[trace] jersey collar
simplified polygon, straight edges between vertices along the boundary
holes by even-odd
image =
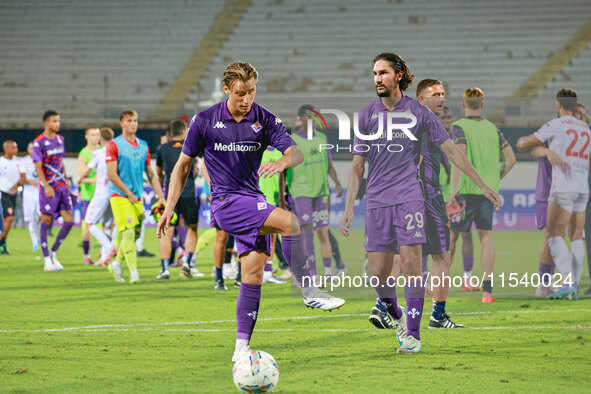
[[[222,104],[222,118],[227,121],[232,121],[237,122],[234,118],[230,113],[227,107],[227,101],[229,100],[225,100]],[[254,106],[257,105],[253,102],[251,109],[247,115],[242,120],[246,120],[252,123],[255,119],[253,118],[255,117],[254,112]]]

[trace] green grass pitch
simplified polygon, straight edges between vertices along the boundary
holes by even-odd
[[[160,260],[140,258],[139,268],[142,282],[136,285],[116,283],[106,268],[83,266],[79,229],[74,229],[60,250],[59,257],[66,270],[59,272],[44,272],[40,255],[31,252],[27,231],[15,228],[7,242],[13,255],[0,257],[0,392],[126,392],[234,392],[231,360],[235,335],[235,306],[238,290],[230,286],[228,292],[214,292],[210,273],[212,262],[211,247],[198,258],[198,266],[206,277],[192,280],[178,277],[178,268],[173,268],[169,281],[156,281]],[[364,298],[349,297],[344,307],[332,313],[306,309],[300,298],[293,297],[289,285],[264,285],[260,311],[251,346],[271,353],[279,364],[280,378],[276,392],[287,393],[391,392],[397,390],[416,392],[516,392],[588,391],[590,386],[591,344],[591,303],[590,299],[549,301],[532,298],[534,288],[501,289],[495,284],[496,303],[482,304],[476,293],[470,296],[454,291],[446,309],[454,320],[468,326],[462,330],[426,330],[432,300],[426,299],[421,336],[423,351],[415,355],[397,355],[394,332],[373,329],[366,317],[376,299],[371,292]],[[532,232],[495,232],[497,272],[536,272],[542,233]],[[363,262],[362,235],[358,230],[350,241],[333,231],[340,241],[341,251],[352,275],[360,273]],[[146,249],[158,252],[154,229],[149,229],[146,239]],[[477,246],[474,273],[480,274],[477,234],[473,234]],[[460,274],[461,259],[457,257],[451,273]],[[590,286],[586,268],[581,290]]]

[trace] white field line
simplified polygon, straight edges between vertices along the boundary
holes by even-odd
[[[81,331],[116,331],[120,328],[126,331],[125,329],[132,331],[138,331],[137,327],[157,327],[183,325],[218,324],[231,323],[236,323],[235,319],[230,320],[221,320],[181,322],[143,323],[115,324],[94,325],[86,326],[58,328],[38,329],[34,330],[16,329],[0,329],[0,333],[23,333]],[[591,309],[570,309],[568,310],[519,310],[462,312],[454,313],[454,315],[473,315],[496,314],[514,314],[537,313],[561,313],[584,312],[591,312]],[[276,317],[260,318],[256,321],[306,320],[311,319],[322,319],[352,317],[364,317],[368,314],[337,314],[333,315],[321,314],[310,316]],[[327,331],[367,331],[364,329],[341,329],[311,330],[303,329],[301,330],[318,332]],[[224,330],[213,329],[211,330],[188,329],[176,331],[186,331],[223,332]],[[513,327],[474,327],[471,329],[510,329]],[[563,327],[545,326],[540,326],[541,328],[561,328]],[[586,326],[571,326],[571,328],[586,328]],[[293,329],[285,329],[284,331],[293,331]],[[148,328],[143,330],[148,331],[153,329]],[[166,331],[175,331],[173,328]],[[522,326],[525,327],[536,327],[534,326]],[[271,330],[274,331],[281,331],[283,330]]]

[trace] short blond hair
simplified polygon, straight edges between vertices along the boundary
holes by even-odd
[[[110,141],[112,140],[114,136],[114,132],[111,128],[107,127],[102,127],[101,129],[100,127],[100,132],[101,138],[102,138],[106,141]]]
[[[483,91],[478,87],[473,87],[468,89],[464,92],[462,96],[465,103],[468,108],[475,110],[479,109],[481,105],[484,100],[485,95]]]
[[[228,65],[225,69],[222,78],[222,84],[226,86],[231,89],[232,85],[237,81],[246,82],[253,78],[258,81],[258,74],[256,70],[250,63],[246,62],[236,62]]]
[[[133,116],[137,118],[138,117],[138,113],[134,110],[129,109],[124,111],[120,114],[120,121],[122,121],[125,117],[129,116]]]

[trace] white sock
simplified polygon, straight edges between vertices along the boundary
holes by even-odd
[[[44,262],[45,266],[52,266],[53,264],[51,257],[47,256],[45,257],[44,258]]]
[[[130,274],[136,275],[140,275],[139,274],[137,269],[130,269]]]
[[[563,237],[557,237],[548,238],[548,243],[550,248],[551,254],[556,266],[564,278],[570,274],[572,278],[572,267],[570,253],[566,244]]]
[[[28,227],[29,233],[33,247],[38,246],[38,242],[37,229],[38,227],[36,222],[32,220],[28,222]]]
[[[464,278],[471,278],[472,276],[472,271],[464,271]]]
[[[102,228],[95,224],[94,224],[90,226],[89,231],[99,242],[100,243],[103,250],[109,250],[110,244],[111,246],[111,241]],[[104,258],[106,256],[100,256]]]
[[[583,240],[577,240],[575,241],[571,241],[571,260],[573,272],[573,278],[571,279],[579,283],[582,275],[584,265],[585,255],[585,248]]]
[[[251,341],[244,339],[236,339],[235,351],[237,352],[241,350],[249,347],[249,342]]]

